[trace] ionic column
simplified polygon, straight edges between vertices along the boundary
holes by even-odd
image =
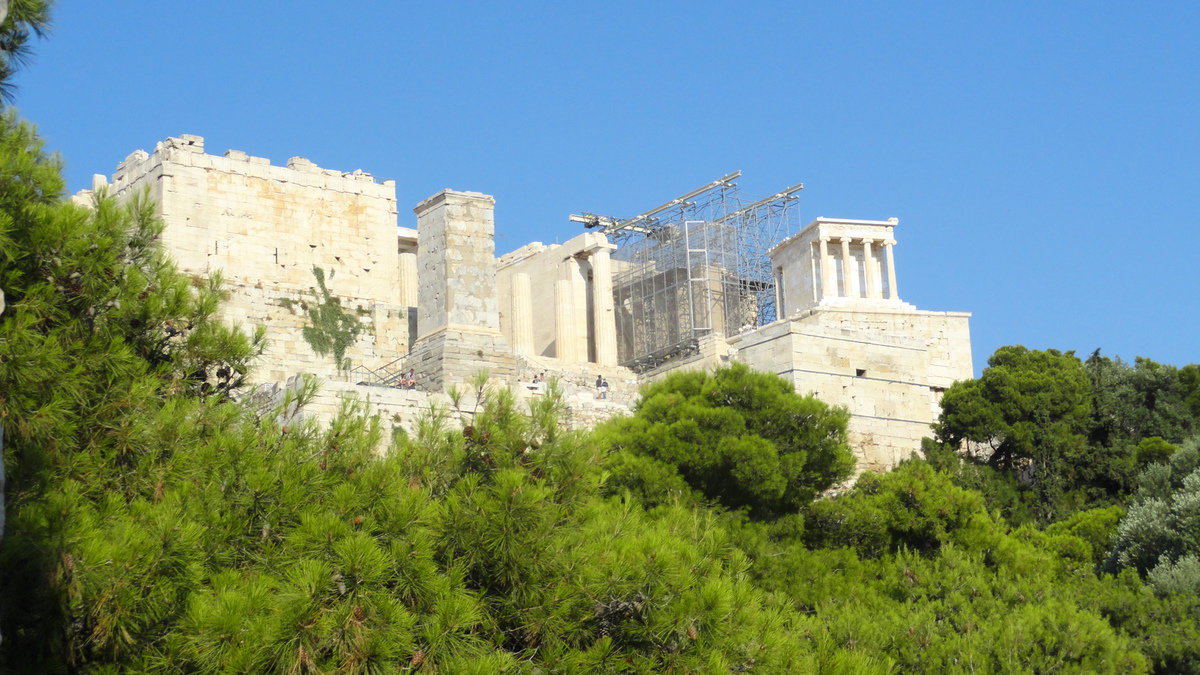
[[[574,288],[571,280],[565,279],[555,281],[555,357],[567,361],[578,361],[577,348],[575,296]]]
[[[850,252],[850,246],[851,238],[847,237],[840,237],[842,258],[843,284],[846,297],[854,298],[861,297],[858,281],[857,265]]]
[[[398,260],[399,284],[399,304],[404,307],[416,307],[418,295],[417,258],[416,253],[401,253]]]
[[[837,292],[833,261],[829,254],[828,245],[829,241],[829,237],[821,237],[819,241],[819,251],[820,259],[819,263],[821,288],[820,299],[823,300],[830,297],[836,297]]]
[[[882,282],[872,249],[872,241],[867,239],[863,239],[864,261],[864,267],[867,287],[863,295],[869,298],[882,298]]]
[[[602,248],[594,251],[591,257],[593,280],[593,293],[596,358],[597,364],[605,366],[613,366],[617,364],[617,350],[610,249]]]
[[[896,277],[893,253],[893,247],[897,242],[894,240],[887,240],[884,242],[888,279],[888,299],[899,300]]]
[[[511,315],[512,327],[512,346],[515,354],[528,356],[533,354],[534,346],[532,315],[531,288],[529,275],[525,273],[515,273],[512,277]]]

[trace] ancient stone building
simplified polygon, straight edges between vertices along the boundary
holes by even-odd
[[[152,153],[136,151],[119,164],[112,177],[96,176],[93,187],[126,198],[145,191],[156,201],[166,225],[163,241],[183,272],[201,279],[220,273],[230,294],[225,318],[248,327],[266,326],[270,343],[255,376],[261,385],[281,387],[301,373],[314,373],[327,383],[315,413],[331,415],[341,394],[353,393],[375,404],[387,422],[409,427],[430,402],[486,369],[493,385],[511,387],[523,398],[540,395],[537,374],[560,378],[576,424],[586,425],[629,409],[641,383],[673,371],[739,361],[789,379],[798,390],[848,408],[860,470],[888,468],[915,451],[936,415],[938,396],[951,382],[973,376],[967,313],[920,311],[900,299],[893,250],[898,222],[820,218],[775,242],[747,267],[737,223],[768,200],[716,215],[642,216],[550,246],[535,242],[496,258],[492,196],[446,189],[415,205],[415,228],[400,227],[394,184],[364,173],[325,170],[298,156],[281,166],[232,150],[219,157],[205,153],[203,138],[187,135],[159,142]],[[334,306],[347,319],[333,326],[321,323],[319,308]],[[597,400],[594,382],[599,375],[609,381],[609,398]],[[396,388],[400,376],[415,371],[417,390]],[[670,203],[694,205],[702,189]],[[720,191],[733,185],[727,178],[712,184]],[[90,204],[91,190],[74,198]],[[653,255],[630,255],[639,246]]]

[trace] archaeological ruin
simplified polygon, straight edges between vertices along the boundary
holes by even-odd
[[[165,220],[164,244],[182,272],[202,279],[220,271],[229,295],[225,318],[247,327],[266,326],[270,342],[254,377],[263,389],[281,391],[303,373],[316,374],[326,384],[311,413],[330,416],[347,393],[370,402],[386,423],[409,428],[432,402],[486,370],[495,386],[511,387],[522,398],[541,395],[540,373],[558,380],[565,390],[573,424],[588,425],[630,409],[640,384],[681,368],[707,368],[735,361],[785,377],[798,390],[851,411],[851,438],[861,470],[887,469],[916,451],[936,417],[940,393],[954,381],[973,377],[967,313],[920,310],[900,299],[893,250],[899,221],[818,218],[807,224],[798,223],[797,185],[758,201],[741,196],[735,172],[629,219],[586,213],[571,216],[581,231],[563,244],[532,243],[496,257],[491,195],[445,189],[415,205],[415,227],[400,226],[395,185],[363,173],[325,169],[297,156],[282,167],[233,149],[220,156],[205,154],[203,137],[185,135],[159,142],[152,153],[136,151],[74,199],[87,205],[99,189],[122,198],[147,190]],[[320,307],[334,307],[343,321],[326,326]],[[596,378],[608,380],[607,398],[597,398]],[[400,387],[412,371],[417,387]]]

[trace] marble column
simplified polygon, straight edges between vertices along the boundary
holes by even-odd
[[[893,247],[897,242],[894,240],[887,240],[884,242],[886,263],[888,278],[888,299],[899,300],[893,252]]]
[[[575,360],[586,363],[589,359],[588,338],[589,339],[587,308],[587,281],[579,259],[573,256],[564,262],[564,277],[570,281],[571,285],[575,325],[574,329],[575,343],[574,350]]]
[[[859,286],[857,264],[850,251],[851,238],[847,237],[840,238],[841,246],[843,286],[845,297],[852,298],[856,298],[861,297]]]
[[[879,269],[872,248],[872,241],[868,239],[863,239],[865,279],[867,287],[863,293],[864,297],[877,299],[882,297],[882,281],[879,274]]]
[[[530,276],[525,273],[514,273],[512,277],[511,317],[512,325],[512,345],[515,353],[524,356],[533,355],[534,346]]]
[[[833,261],[829,253],[829,237],[821,237],[819,241],[819,264],[821,289],[819,297],[820,300],[837,296],[836,279]]]
[[[555,282],[555,357],[564,361],[575,362],[579,360],[577,353],[577,329],[574,287],[570,279],[560,279]]]
[[[416,253],[400,253],[398,262],[399,274],[399,304],[404,307],[416,307],[418,295],[417,258]]]
[[[591,256],[593,283],[593,294],[596,358],[597,364],[604,366],[613,366],[617,364],[616,331],[612,279],[611,252],[607,247],[595,250]]]

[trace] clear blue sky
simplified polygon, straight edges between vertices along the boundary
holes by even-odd
[[[88,186],[91,173],[110,173],[130,151],[183,132],[203,135],[212,154],[232,147],[279,162],[298,154],[329,168],[362,170],[397,181],[401,225],[413,226],[412,205],[445,186],[495,194],[498,248],[505,252],[532,240],[565,240],[578,231],[565,217],[581,209],[627,217],[734,169],[744,170],[743,188],[758,195],[803,180],[802,217],[901,218],[896,253],[901,297],[923,309],[971,311],[976,371],[996,347],[1009,344],[1145,357],[1180,365],[1200,360],[1200,3],[947,3],[516,2],[458,3],[226,1],[199,2],[60,0],[51,39],[38,44],[34,64],[19,77],[18,106],[65,158],[71,190]]]

